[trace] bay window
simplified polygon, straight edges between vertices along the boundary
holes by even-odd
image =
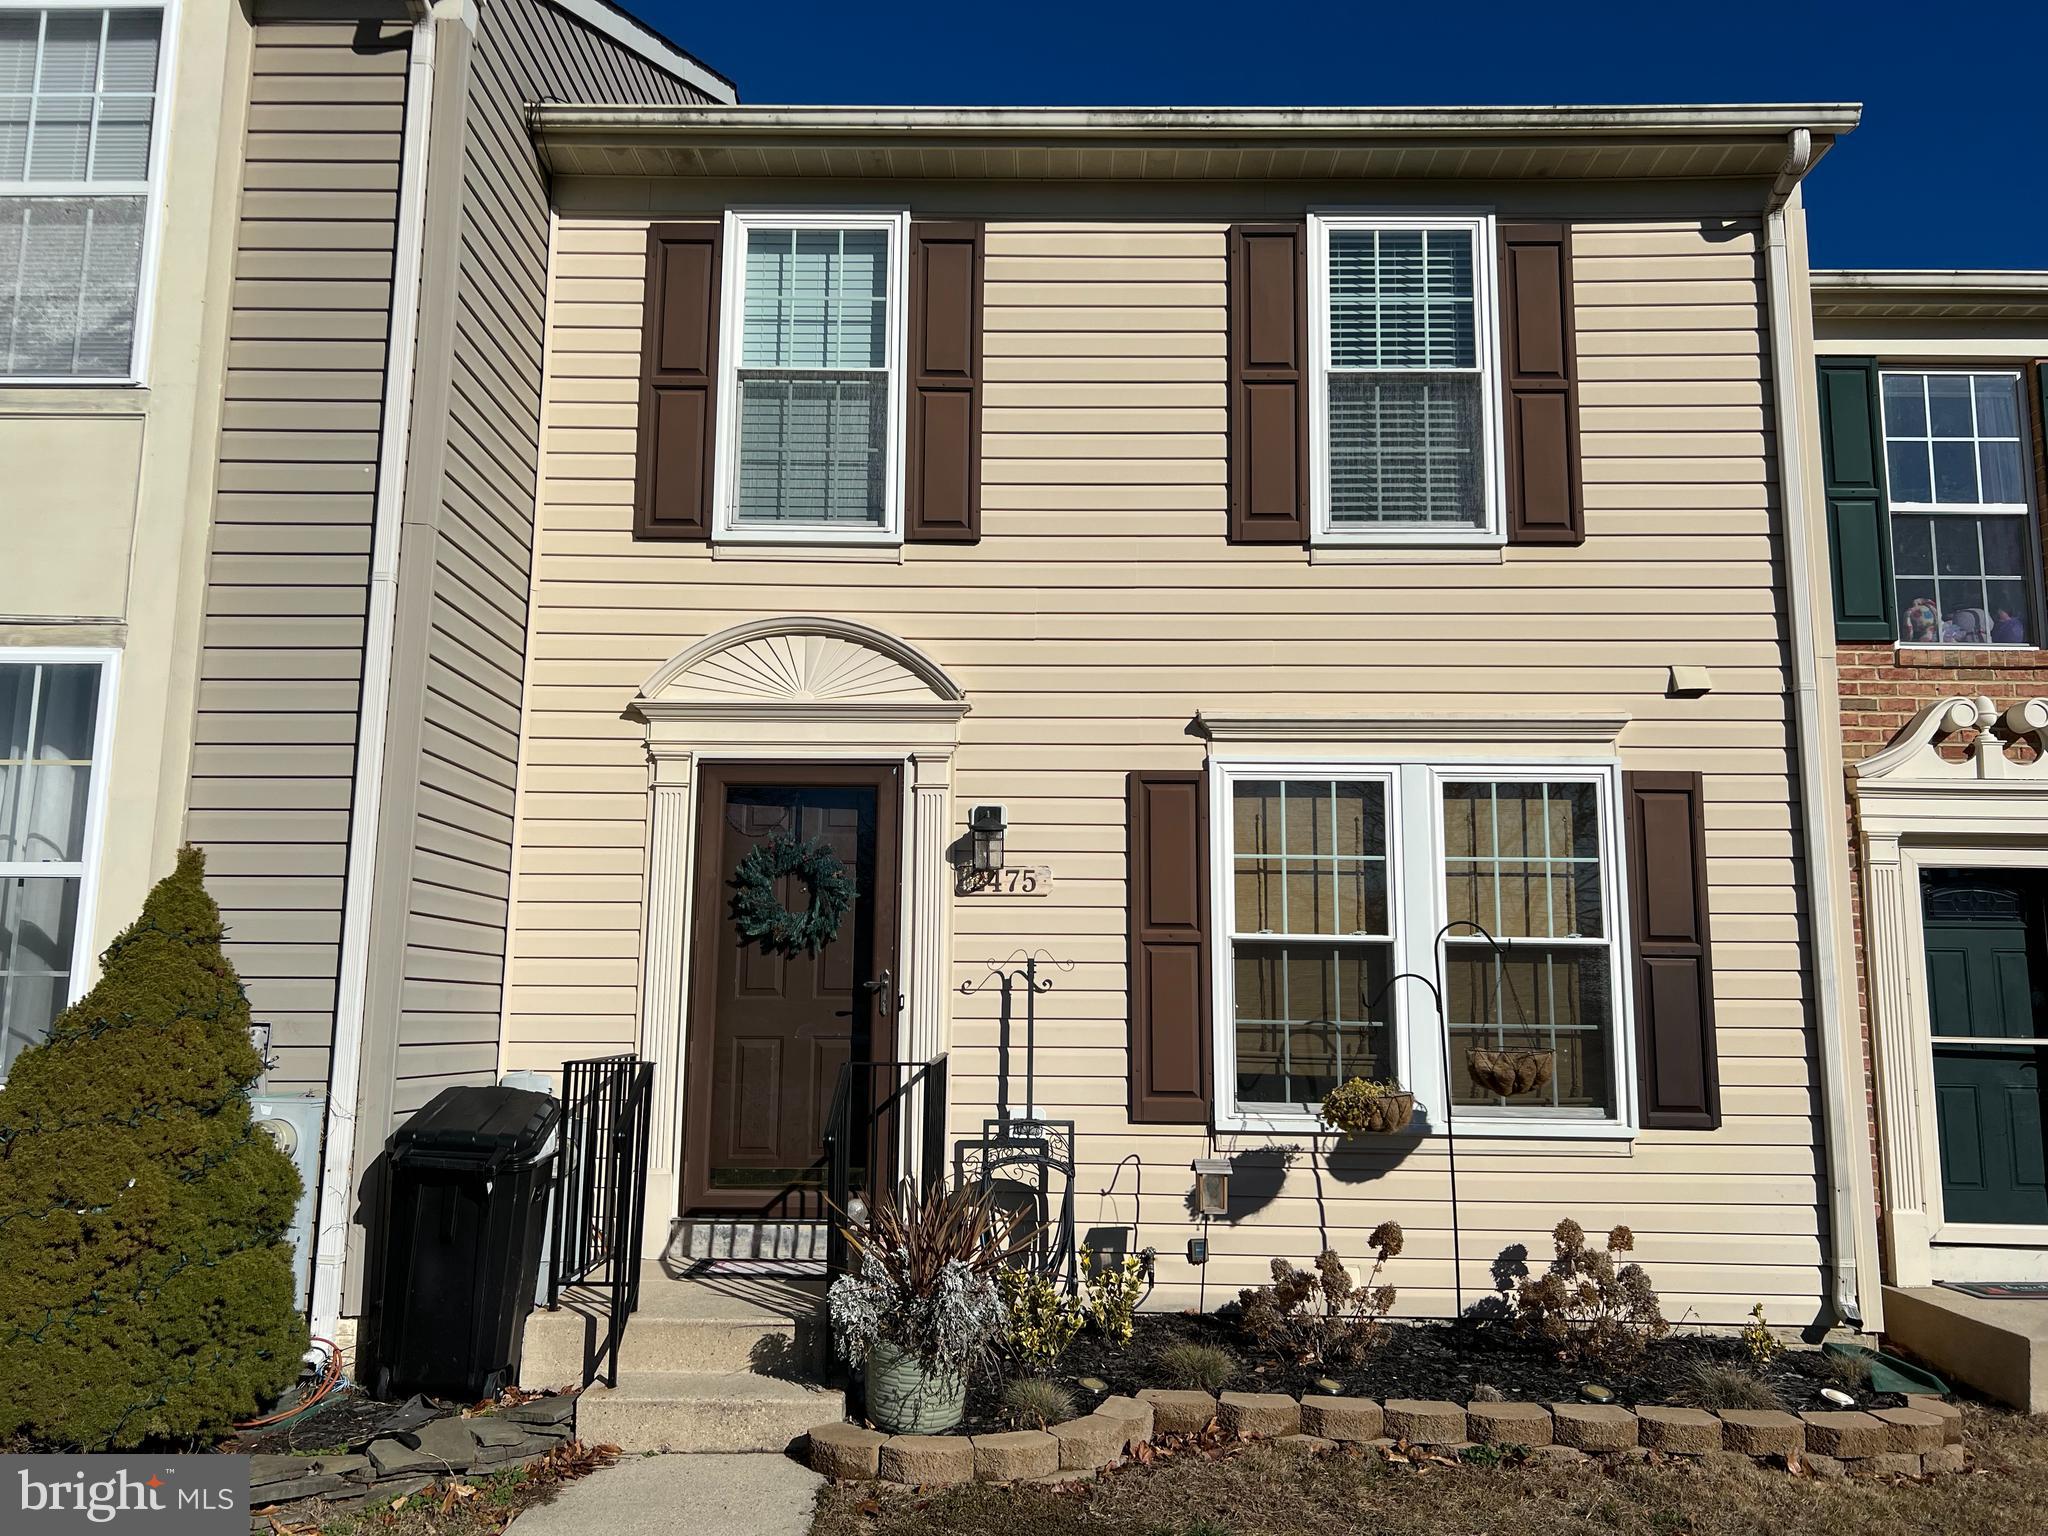
[[[1313,379],[1312,481],[1315,489],[1315,537],[1320,543],[1499,543],[1503,533],[1498,485],[1498,382],[1493,221],[1485,216],[1376,216],[1327,214],[1310,219]]]
[[[1884,370],[1880,398],[1899,643],[1911,645],[1995,646],[2039,644],[2037,547],[2028,483],[2031,478],[2021,374],[2013,370]]]
[[[110,659],[99,653],[22,650],[0,658],[0,1079],[23,1049],[40,1042],[75,994],[74,980],[85,963],[90,922],[89,891],[96,858],[107,718],[111,705]]]
[[[901,538],[902,347],[899,338],[907,228],[903,215],[736,214],[728,215],[724,329],[728,387],[721,390],[725,460],[719,483],[717,532],[722,539],[893,543]]]
[[[124,381],[136,375],[153,167],[157,159],[164,11],[160,4],[53,2],[38,6],[0,5],[0,382]]]
[[[1321,1097],[1346,1078],[1394,1079],[1417,1093],[1431,1129],[1443,1128],[1445,1043],[1429,988],[1441,980],[1450,1059],[1449,1095],[1461,1129],[1508,1134],[1613,1134],[1632,1119],[1617,826],[1619,773],[1611,764],[1281,763],[1250,759],[1212,763],[1216,912],[1230,914],[1216,963],[1218,1123],[1220,1129],[1310,1129]],[[1508,1098],[1478,1084],[1467,1067],[1470,1049],[1543,1052],[1552,1067],[1544,1083]]]

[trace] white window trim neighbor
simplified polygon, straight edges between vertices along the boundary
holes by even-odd
[[[0,879],[65,878],[80,881],[68,991],[63,1006],[74,1004],[83,993],[86,974],[96,955],[95,936],[99,877],[105,822],[108,808],[112,742],[121,652],[105,647],[22,647],[0,649],[0,666],[88,664],[100,668],[82,858],[76,861],[0,861]],[[0,1063],[0,1088],[4,1088],[6,1068]]]
[[[1498,253],[1494,213],[1481,209],[1388,212],[1328,209],[1308,213],[1308,275],[1310,306],[1310,469],[1312,546],[1452,547],[1505,545],[1504,447],[1501,402]],[[1330,236],[1333,230],[1454,230],[1468,233],[1473,241],[1475,369],[1480,381],[1483,520],[1481,527],[1336,528],[1331,520],[1330,417]]]
[[[1600,817],[1604,928],[1610,968],[1609,1066],[1616,1104],[1613,1115],[1570,1109],[1459,1108],[1454,1115],[1459,1136],[1608,1140],[1633,1138],[1639,1125],[1624,843],[1620,834],[1621,768],[1615,759],[1470,757],[1400,754],[1367,758],[1336,756],[1212,756],[1209,762],[1212,943],[1212,1054],[1215,1130],[1240,1133],[1327,1134],[1313,1113],[1275,1106],[1239,1104],[1236,1099],[1232,797],[1237,782],[1249,780],[1333,779],[1383,783],[1386,795],[1389,915],[1393,970],[1437,979],[1433,940],[1447,919],[1442,845],[1443,787],[1470,781],[1583,783],[1595,786]],[[1433,1137],[1447,1133],[1439,1108],[1447,1102],[1443,1045],[1429,988],[1412,979],[1394,984],[1389,1011],[1395,1077],[1417,1097],[1417,1127]]]
[[[906,422],[906,379],[909,216],[906,210],[810,209],[729,209],[724,217],[720,288],[719,374],[716,401],[716,456],[713,487],[713,544],[849,545],[892,546],[903,543]],[[738,523],[735,504],[739,462],[739,355],[743,336],[746,237],[751,230],[794,228],[883,230],[888,237],[885,345],[888,420],[883,524],[872,527],[813,524],[782,527]]]
[[[28,387],[96,389],[142,387],[148,384],[162,227],[167,199],[164,193],[167,141],[183,0],[0,0],[0,11],[152,11],[162,13],[147,176],[142,182],[75,182],[0,181],[0,197],[141,196],[145,204],[129,368],[121,375],[17,375],[0,372],[0,390]]]
[[[1894,636],[1894,651],[2030,651],[2048,649],[2048,595],[2044,595],[2041,537],[2033,499],[2032,450],[2028,423],[2030,414],[2024,369],[2012,363],[1989,361],[1981,363],[1884,364],[1879,367],[1878,416],[1878,447],[1885,466],[1885,535],[1888,555],[1895,559],[1892,524],[1894,515],[1918,516],[2015,517],[2023,522],[2026,564],[2022,577],[2025,583],[2028,621],[2035,639],[2021,642],[1975,642],[1911,641]],[[1882,383],[1890,377],[1976,376],[2009,378],[2015,388],[2019,413],[2019,442],[2022,459],[2021,503],[1951,503],[1906,501],[1893,497],[1890,486],[1888,405]],[[1892,601],[1897,604],[1897,575],[1894,569]]]

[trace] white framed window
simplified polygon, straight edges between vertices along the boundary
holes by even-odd
[[[105,803],[105,766],[111,729],[117,652],[24,647],[0,651],[0,1081],[22,1050],[45,1039],[51,1022],[77,997],[77,980],[89,966],[93,902]]]
[[[714,539],[727,542],[900,544],[903,530],[904,314],[908,241],[907,212],[732,212],[726,214],[719,406],[720,459],[715,484]]]
[[[0,383],[136,382],[141,376],[147,324],[146,294],[155,245],[156,204],[153,189],[162,155],[169,8],[164,0],[44,0],[39,4],[0,3]]]
[[[1441,983],[1449,1043],[1449,1096],[1460,1134],[1607,1136],[1631,1134],[1636,1119],[1617,764],[1582,761],[1233,759],[1211,759],[1212,911],[1218,915],[1214,962],[1216,1119],[1219,1130],[1300,1132],[1317,1129],[1316,1106],[1331,1087],[1352,1076],[1395,1079],[1415,1092],[1431,1133],[1444,1130],[1445,1040],[1428,984]],[[1470,1048],[1551,1052],[1550,1081],[1509,1100],[1475,1083],[1466,1062]],[[1461,925],[1482,923],[1490,940]]]
[[[1311,316],[1311,478],[1315,542],[1322,544],[1497,544],[1504,543],[1496,249],[1493,217],[1488,213],[1384,214],[1324,212],[1309,217]]]
[[[2042,640],[2040,590],[2041,562],[2029,486],[2031,470],[2023,376],[2017,369],[1883,369],[1880,388],[1889,517],[1900,644],[1974,647],[2038,645]]]

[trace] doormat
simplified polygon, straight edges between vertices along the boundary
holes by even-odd
[[[1972,1282],[1938,1281],[1938,1285],[1979,1299],[2048,1299],[2048,1282]]]

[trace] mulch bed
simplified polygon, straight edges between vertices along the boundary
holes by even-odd
[[[1395,1324],[1391,1338],[1360,1368],[1303,1365],[1271,1356],[1239,1331],[1227,1309],[1221,1314],[1140,1313],[1130,1345],[1119,1347],[1088,1331],[1064,1355],[1053,1378],[1072,1389],[1080,1412],[1087,1413],[1105,1396],[1165,1385],[1156,1359],[1162,1347],[1187,1340],[1219,1346],[1234,1354],[1242,1366],[1224,1390],[1279,1392],[1297,1396],[1314,1390],[1320,1377],[1338,1381],[1345,1395],[1469,1402],[1477,1389],[1489,1388],[1511,1401],[1578,1401],[1588,1382],[1608,1387],[1621,1405],[1684,1403],[1691,1372],[1702,1363],[1732,1368],[1754,1375],[1772,1389],[1790,1412],[1834,1407],[1819,1395],[1823,1387],[1839,1386],[1818,1350],[1788,1346],[1760,1371],[1752,1367],[1739,1338],[1679,1333],[1650,1345],[1633,1370],[1617,1375],[1559,1364],[1551,1353],[1500,1326],[1453,1321]],[[971,1383],[966,1416],[958,1432],[972,1434],[1011,1428],[1000,1412],[1001,1377],[984,1371]],[[1857,1391],[1857,1407],[1902,1406],[1903,1397]],[[1109,1392],[1090,1392],[1077,1385],[1084,1376],[1106,1382]]]

